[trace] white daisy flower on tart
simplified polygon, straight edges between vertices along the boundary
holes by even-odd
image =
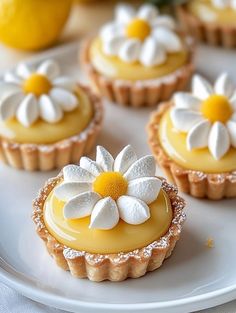
[[[59,121],[63,118],[64,112],[73,111],[78,105],[78,99],[74,93],[75,87],[75,82],[70,78],[63,76],[59,76],[60,71],[59,66],[55,61],[51,60],[43,61],[35,70],[24,64],[20,64],[16,69],[16,73],[9,72],[4,75],[3,80],[0,84],[0,119],[7,120],[15,117],[23,126],[28,127],[34,123],[40,118],[49,123],[55,123]]]
[[[137,225],[145,222],[150,216],[150,211],[148,205],[156,199],[159,193],[162,184],[161,180],[155,177],[155,159],[151,156],[146,156],[138,159],[134,151],[131,146],[126,146],[118,155],[114,160],[111,154],[104,148],[98,145],[97,150],[96,162],[86,157],[82,157],[79,166],[75,165],[69,165],[63,168],[64,181],[59,186],[55,188],[55,196],[59,199],[65,202],[64,211],[64,217],[68,219],[76,219],[91,216],[90,224],[90,228],[103,229],[113,229],[121,219],[129,224]]]
[[[236,9],[236,1],[234,0],[211,0],[211,1],[213,5],[214,6],[220,9],[225,9],[227,8]]]
[[[206,148],[207,146],[214,159],[218,160],[224,156],[229,150],[231,146],[236,148],[236,89],[226,73],[222,73],[217,79],[213,87],[206,79],[198,75],[194,76],[192,84],[192,93],[187,93],[183,92],[177,93],[174,97],[174,107],[171,111],[171,117],[174,127],[178,130],[187,134],[186,143],[188,150]]]
[[[168,53],[172,53],[180,51],[183,49],[181,40],[174,30],[175,26],[175,22],[171,17],[164,15],[160,15],[157,8],[150,4],[143,4],[137,12],[131,5],[120,4],[115,9],[115,20],[103,26],[100,32],[100,36],[102,40],[104,53],[111,56],[118,56],[123,62],[132,63],[138,61],[145,66],[153,66],[162,64],[166,61]]]

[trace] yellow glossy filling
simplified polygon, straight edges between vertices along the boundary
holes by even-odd
[[[190,11],[190,12],[201,20],[208,23],[214,22],[213,23],[217,22],[218,24],[225,25],[235,25],[236,23],[236,11],[229,7],[230,8],[221,9],[216,7],[212,4],[211,0],[192,0],[187,3],[188,10]]]
[[[103,52],[101,39],[97,38],[91,43],[90,50],[90,58],[91,62],[97,71],[102,74],[108,77],[129,80],[133,81],[159,78],[166,75],[172,73],[185,64],[186,64],[188,57],[188,52],[185,48],[183,51],[176,53],[168,54],[166,62],[160,65],[152,67],[144,67],[140,62],[128,63],[124,62],[117,57],[113,56],[108,56]]]
[[[130,225],[121,220],[119,222],[115,228],[108,230],[89,229],[90,217],[72,220],[65,219],[63,215],[63,207],[65,203],[58,200],[53,194],[53,190],[45,202],[44,211],[44,221],[49,232],[61,243],[71,248],[78,250],[83,250],[92,253],[104,254],[109,253],[127,252],[139,248],[141,248],[149,244],[158,239],[167,232],[172,220],[172,208],[167,194],[161,190],[157,198],[153,203],[149,205],[151,216],[145,223],[138,225]]]
[[[74,135],[78,134],[84,130],[87,126],[92,118],[94,113],[92,104],[84,91],[78,88],[76,93],[78,97],[79,103],[78,108],[70,112],[64,112],[64,116],[60,121],[55,124],[48,123],[40,119],[35,123],[28,128],[22,125],[14,118],[7,121],[0,121],[0,136],[9,139],[16,141],[14,142],[24,143],[47,144],[53,143],[67,138]]]
[[[232,171],[236,169],[236,149],[231,148],[227,154],[219,160],[215,160],[209,152],[208,148],[196,149],[188,152],[186,145],[186,133],[178,132],[173,126],[170,116],[170,110],[168,110],[161,119],[158,133],[159,139],[163,148],[169,157],[177,163],[185,168],[210,173],[215,173]]]
[[[23,85],[23,89],[25,93],[32,93],[36,96],[38,97],[42,95],[43,94],[48,94],[52,86],[51,83],[46,76],[39,74],[35,74],[37,73],[33,74],[30,77],[24,81]]]

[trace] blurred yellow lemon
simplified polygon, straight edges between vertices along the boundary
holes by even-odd
[[[69,15],[72,0],[0,0],[0,41],[14,48],[26,50],[36,50],[44,48],[55,42],[59,35]]]

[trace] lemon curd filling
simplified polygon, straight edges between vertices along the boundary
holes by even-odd
[[[168,110],[163,116],[160,122],[159,129],[157,135],[162,146],[168,156],[181,166],[185,168],[194,170],[201,171],[208,173],[215,173],[232,171],[236,169],[236,149],[231,148],[226,155],[219,160],[215,160],[212,156],[207,148],[200,149],[196,149],[191,151],[187,150],[186,143],[186,133],[180,132],[175,129],[172,123],[170,115],[170,110]],[[216,112],[209,111],[205,107],[207,102],[203,102],[202,106],[202,110],[206,116],[209,115],[208,117],[213,121],[215,120],[217,114],[220,114],[220,110],[216,108]],[[227,109],[227,106],[222,96],[222,103],[219,101],[219,107],[224,107],[223,103],[225,103]],[[230,111],[226,112],[227,113],[222,114],[222,120],[226,120],[226,115],[230,114]],[[207,100],[209,105],[211,105],[212,98]],[[210,97],[215,97],[214,95]]]
[[[216,22],[224,26],[229,25],[236,25],[236,11],[231,8],[227,8],[221,9],[216,7],[212,4],[211,0],[192,0],[187,3],[188,10],[194,15],[199,18],[199,19],[208,23],[212,22],[214,23]]]
[[[76,92],[79,103],[78,108],[70,112],[64,112],[63,118],[58,122],[54,124],[46,122],[40,119],[28,128],[19,123],[16,118],[5,121],[0,121],[0,136],[5,138],[14,140],[16,142],[23,143],[46,144],[50,144],[80,133],[87,127],[93,116],[93,107],[87,95],[82,89],[78,88]],[[25,81],[24,90],[29,92],[34,91],[37,91],[38,96],[41,92],[43,93],[49,86],[43,75],[35,74]],[[39,87],[36,83],[39,81],[43,82]]]
[[[86,251],[92,253],[97,253],[102,254],[111,253],[126,252],[143,247],[158,239],[167,232],[171,223],[173,214],[170,201],[166,193],[162,190],[161,190],[156,200],[149,205],[151,217],[144,223],[139,225],[132,225],[120,220],[115,228],[108,230],[89,229],[90,217],[79,219],[64,219],[63,212],[64,202],[57,199],[52,191],[45,202],[44,209],[44,221],[49,232],[61,243],[73,249]]]
[[[185,64],[186,64],[188,57],[188,52],[185,48],[184,50],[177,53],[168,54],[166,62],[160,65],[152,67],[144,67],[140,62],[128,63],[124,62],[115,56],[109,56],[104,53],[102,47],[102,42],[100,38],[95,38],[91,44],[89,53],[91,62],[95,69],[100,73],[108,77],[129,80],[133,81],[159,78],[166,75],[172,73]],[[134,26],[128,24],[126,31],[130,37],[137,37],[142,38],[146,34],[148,30],[142,27],[142,32],[135,31],[140,28],[138,25]],[[136,24],[142,23],[142,20],[136,19],[131,22]]]

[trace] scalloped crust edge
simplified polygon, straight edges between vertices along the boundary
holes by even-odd
[[[18,169],[24,169],[30,171],[34,171],[38,170],[43,171],[48,171],[56,168],[60,168],[70,163],[74,163],[78,162],[81,156],[88,153],[92,148],[101,129],[103,117],[103,108],[101,100],[91,92],[89,88],[80,85],[78,86],[85,91],[94,107],[94,116],[88,125],[80,134],[72,136],[56,143],[46,145],[38,144],[22,144],[0,137],[0,159],[6,164]]]
[[[109,78],[99,73],[91,64],[89,56],[89,49],[92,38],[91,38],[84,41],[80,51],[80,62],[91,83],[92,88],[99,94],[102,95],[114,103],[123,106],[136,107],[153,106],[162,101],[169,100],[172,95],[175,91],[179,91],[185,89],[194,71],[193,58],[193,42],[191,38],[186,38],[187,43],[189,50],[189,62],[174,72],[162,78],[142,81],[142,80],[134,82],[126,80],[116,79]]]
[[[231,198],[236,197],[236,171],[225,173],[220,173],[212,174],[183,168],[170,159],[162,147],[157,134],[160,121],[163,115],[170,107],[172,103],[168,102],[160,105],[155,112],[153,112],[147,127],[149,145],[156,160],[156,161],[169,181],[176,185],[180,191],[187,193],[197,198],[208,198],[214,200],[218,200],[224,198]]]
[[[109,254],[93,254],[83,251],[74,250],[58,242],[48,231],[44,223],[43,212],[44,203],[52,189],[63,179],[62,172],[57,177],[49,179],[40,191],[38,196],[33,202],[33,211],[32,218],[36,226],[36,230],[39,236],[44,242],[49,253],[55,260],[58,266],[65,270],[68,270],[74,276],[80,278],[87,278],[93,281],[99,282],[104,280],[117,281],[122,281],[129,277],[136,278],[143,276],[148,272],[156,269],[160,267],[165,259],[170,256],[176,244],[179,239],[183,224],[186,218],[184,211],[185,201],[177,194],[178,192],[176,187],[167,183],[164,178],[162,187],[168,195],[170,199],[173,211],[173,218],[170,226],[166,234],[159,239],[153,242],[146,247],[125,253]]]
[[[183,29],[199,41],[208,43],[214,46],[222,46],[228,48],[232,48],[236,47],[236,26],[222,26],[216,23],[205,23],[203,22],[188,11],[185,4],[184,4],[177,7],[177,15]]]

